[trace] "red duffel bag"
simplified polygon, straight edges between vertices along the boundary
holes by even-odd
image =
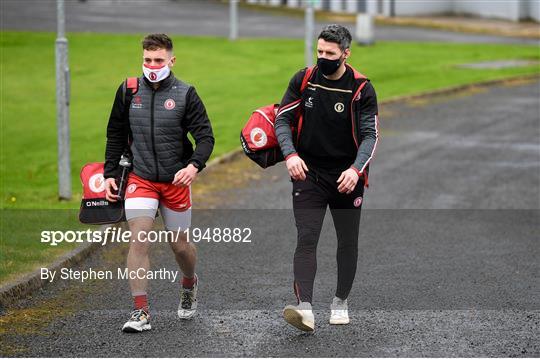
[[[105,194],[104,163],[99,162],[85,164],[80,172],[80,177],[83,187],[83,197],[81,203],[79,214],[79,221],[86,224],[110,224],[125,221],[124,200],[121,192],[121,199],[115,202],[109,202],[106,198]],[[126,185],[122,184],[123,188]]]

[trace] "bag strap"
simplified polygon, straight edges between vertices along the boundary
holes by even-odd
[[[316,65],[313,66],[307,67],[306,67],[304,76],[302,82],[300,90],[301,95],[302,93],[305,89],[306,88],[311,77],[316,67]]]
[[[308,83],[312,76],[316,68],[316,64],[315,66],[306,67],[304,77],[303,77],[300,89],[300,97],[302,97],[302,94],[307,87]],[[297,115],[295,127],[296,127],[296,142],[298,143],[302,127],[303,119],[303,114],[301,110],[299,108]]]
[[[139,84],[139,79],[136,77],[129,77],[124,81],[123,88],[123,101],[125,108],[125,110],[129,110],[129,106],[130,106],[133,95],[137,93],[138,92]]]
[[[125,115],[127,119],[129,135],[128,136],[128,143],[131,144],[132,139],[132,135],[130,130],[129,121],[129,109],[134,95],[138,92],[139,86],[139,79],[136,77],[128,77],[124,82],[122,87],[123,91],[124,117]],[[123,154],[131,158],[130,148],[129,150],[129,144]]]

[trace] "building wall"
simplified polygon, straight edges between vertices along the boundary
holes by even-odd
[[[359,2],[364,2],[364,0],[357,0],[359,1],[351,0],[345,0],[344,9],[344,11],[350,13],[354,13],[358,12]]]
[[[366,13],[375,15],[376,14],[378,13],[378,9],[377,8],[378,4],[378,0],[366,0]]]
[[[315,9],[329,10],[329,1],[331,0],[320,0],[315,3]]]
[[[448,13],[452,12],[452,1],[440,0],[427,1],[425,0],[395,0],[395,14],[398,16],[407,16],[424,15],[437,14]],[[388,4],[387,9],[385,15],[390,15],[389,10],[391,1],[387,0],[386,1]]]
[[[372,14],[392,15],[392,3],[395,16],[415,16],[420,15],[455,14],[468,15],[491,18],[496,18],[517,21],[521,19],[532,19],[540,22],[540,0],[317,0],[314,8],[336,12],[358,13],[360,8]],[[291,7],[302,7],[307,0],[246,0],[250,3],[264,4],[273,6],[284,5]]]
[[[508,0],[502,1],[492,0],[488,1],[484,0],[468,0],[466,1],[460,0],[454,2],[454,12],[458,14],[463,14],[480,16],[484,17],[505,19],[514,21],[518,21],[520,19],[521,11],[520,11],[522,0]]]
[[[528,17],[538,22],[540,22],[540,1],[531,1],[529,4],[529,8]]]
[[[342,12],[344,8],[343,5],[344,5],[342,0],[330,0],[330,11],[335,12]]]
[[[301,3],[300,5],[300,0],[288,0],[287,2],[287,6],[290,7],[294,8],[296,7],[300,7]]]

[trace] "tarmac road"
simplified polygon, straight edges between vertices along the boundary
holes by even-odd
[[[280,312],[284,305],[294,301],[291,282],[295,232],[291,209],[291,185],[282,165],[262,171],[243,158],[208,170],[195,187],[194,228],[239,227],[252,229],[251,243],[199,243],[200,310],[195,320],[184,322],[176,319],[177,285],[165,280],[151,280],[150,295],[153,330],[140,335],[123,334],[120,330],[131,306],[127,280],[58,281],[13,308],[7,308],[2,317],[1,356],[202,356],[380,356],[536,357],[540,355],[540,267],[539,263],[540,159],[540,81],[532,80],[385,106],[381,109],[381,138],[365,198],[360,239],[359,270],[349,301],[352,324],[335,328],[327,323],[328,307],[335,285],[335,234],[327,217],[318,250],[318,273],[315,287],[316,333],[304,335],[283,322]],[[113,245],[91,257],[82,268],[115,270],[123,266],[126,246]],[[153,268],[177,269],[167,245],[158,244],[152,250]]]
[[[229,36],[228,4],[214,0],[90,0],[83,1],[68,0],[66,4],[66,31],[75,31],[139,33],[162,32],[173,34],[219,36]],[[2,30],[15,30],[56,31],[56,0],[1,0]],[[375,32],[375,40],[422,41],[472,43],[514,43],[540,45],[540,40],[473,34],[468,34],[438,30],[399,26],[377,26]],[[304,26],[303,19],[269,14],[263,11],[239,8],[239,37],[271,37],[304,38]],[[318,23],[315,30],[320,29],[326,23]],[[348,25],[353,30],[354,26]]]

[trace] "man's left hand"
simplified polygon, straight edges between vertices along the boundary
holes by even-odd
[[[189,164],[188,166],[180,170],[176,173],[174,178],[172,182],[173,185],[178,186],[188,186],[192,184],[196,177],[198,172],[198,170],[193,164]]]
[[[354,169],[349,168],[341,173],[340,177],[338,178],[337,183],[339,183],[338,190],[341,193],[345,193],[350,194],[354,190],[359,179],[359,177],[357,173]]]

